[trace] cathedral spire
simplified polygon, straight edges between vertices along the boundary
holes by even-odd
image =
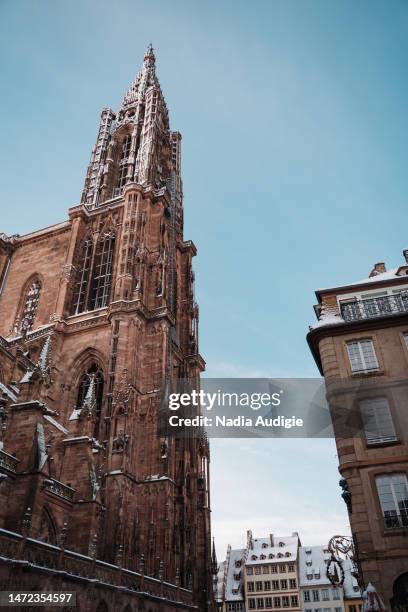
[[[156,62],[153,48],[150,43],[145,52],[142,67],[126,92],[117,114],[110,109],[103,109],[97,139],[88,168],[81,202],[91,209],[99,207],[109,200],[121,196],[126,185],[133,182],[148,188],[159,189],[173,181],[179,181],[179,137],[174,138],[170,130],[167,106],[156,73]]]
[[[143,100],[146,94],[146,91],[149,87],[154,86],[160,87],[155,70],[155,57],[154,50],[151,44],[147,48],[144,58],[143,64],[141,69],[125,95],[122,104],[122,108],[127,108]]]

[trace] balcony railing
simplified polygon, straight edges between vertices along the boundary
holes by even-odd
[[[17,468],[19,461],[17,458],[3,451],[0,451],[0,468],[2,468],[10,472],[15,473],[17,472]]]
[[[398,515],[396,511],[389,511],[384,513],[384,525],[386,529],[395,529],[408,528],[408,511],[402,511]]]
[[[22,561],[28,561],[33,572],[46,568],[47,575],[68,575],[70,580],[76,580],[80,577],[81,582],[90,583],[93,589],[97,583],[102,587],[118,591],[122,594],[131,595],[133,591],[136,596],[145,598],[175,610],[198,610],[194,604],[192,592],[178,585],[134,571],[127,569],[87,556],[30,538],[25,538],[21,535],[0,528],[0,557],[7,560]]]
[[[345,321],[353,321],[393,315],[393,314],[408,313],[408,290],[392,295],[381,296],[363,299],[357,299],[352,301],[341,303],[340,307],[342,316]]]
[[[68,501],[72,502],[74,499],[75,490],[69,486],[55,479],[50,478],[44,481],[44,488],[48,491]]]

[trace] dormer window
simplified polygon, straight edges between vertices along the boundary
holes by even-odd
[[[241,566],[241,560],[236,560],[235,562],[235,566],[236,568],[240,568]]]
[[[279,542],[279,547],[284,547],[285,545],[285,543],[283,542]]]
[[[285,555],[285,557],[290,557],[291,555],[291,553],[290,552],[286,552]]]
[[[268,556],[270,560],[271,559],[275,558],[275,555],[272,553],[271,552]]]
[[[268,546],[268,544],[267,543],[263,543],[262,546],[262,548],[267,548]]]
[[[260,558],[262,560],[266,559],[266,557],[263,553],[262,555],[261,553]]]
[[[252,555],[251,558],[253,560],[257,560],[257,556],[256,555]]]

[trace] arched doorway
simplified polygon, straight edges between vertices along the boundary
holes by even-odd
[[[393,596],[390,602],[391,604],[391,608],[393,612],[408,612],[408,571],[398,577],[395,581],[393,587]]]

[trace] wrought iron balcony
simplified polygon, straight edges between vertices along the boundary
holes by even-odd
[[[384,525],[386,529],[395,529],[408,528],[408,510],[406,511],[402,510],[400,514],[395,511],[391,511],[385,512],[384,517]]]
[[[402,291],[395,294],[362,299],[356,299],[352,301],[344,302],[340,305],[342,318],[347,322],[368,319],[402,313],[408,313],[408,291]]]

